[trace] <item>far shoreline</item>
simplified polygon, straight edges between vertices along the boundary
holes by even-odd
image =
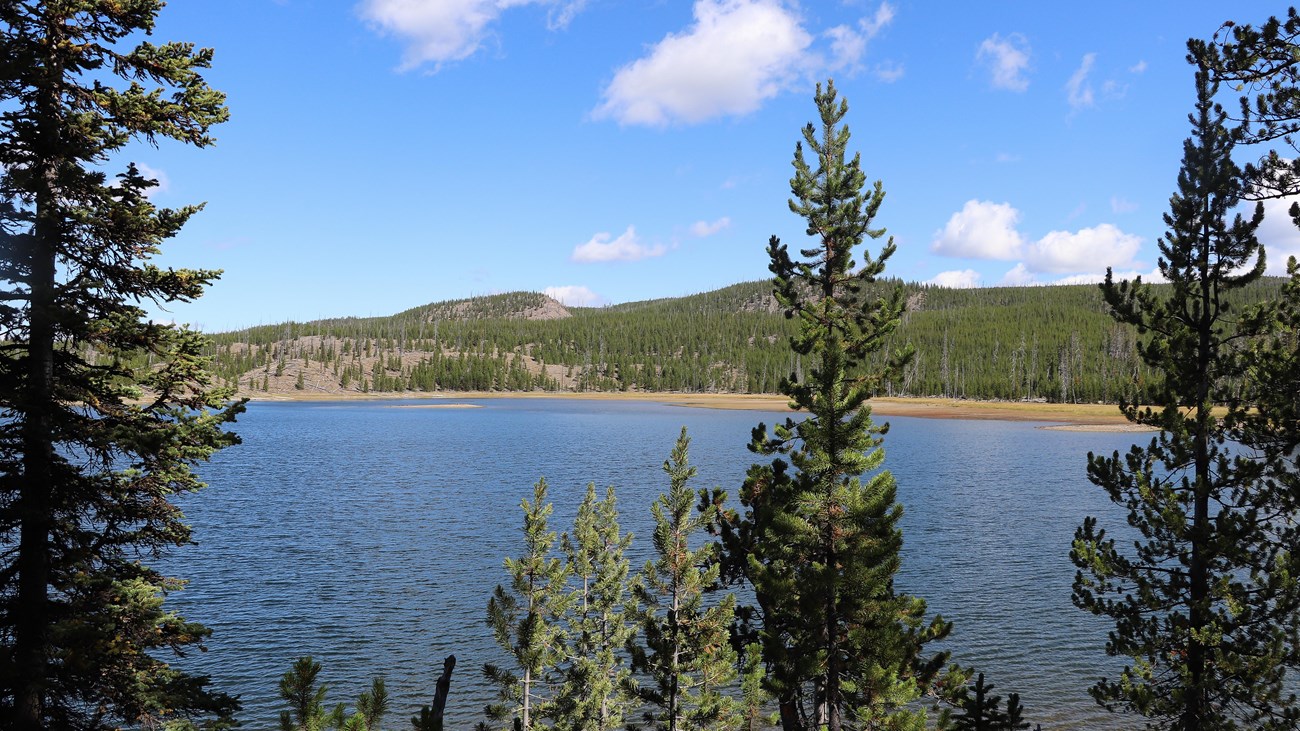
[[[984,401],[966,399],[879,397],[868,401],[873,414],[881,417],[900,416],[922,418],[1049,422],[1044,428],[1074,431],[1149,431],[1127,421],[1115,404],[1064,404],[1040,402]],[[643,401],[683,407],[735,410],[789,411],[789,399],[773,394],[713,394],[656,392],[517,392],[440,391],[436,392],[356,392],[273,394],[252,396],[250,400],[270,402],[342,402],[525,398],[530,399],[560,399],[610,401]]]

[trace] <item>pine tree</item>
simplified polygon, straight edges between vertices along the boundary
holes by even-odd
[[[296,660],[293,667],[282,676],[279,686],[280,697],[289,704],[291,709],[280,713],[280,731],[324,731],[331,728],[346,731],[381,731],[382,720],[388,709],[388,697],[384,680],[380,677],[373,678],[370,690],[362,692],[358,699],[355,712],[349,717],[343,703],[327,710],[325,704],[328,686],[316,682],[323,666],[308,655]]]
[[[1018,694],[1013,693],[1008,696],[1005,710],[1003,710],[1001,696],[991,694],[994,685],[984,683],[984,673],[979,673],[975,682],[963,690],[958,701],[960,713],[952,719],[951,731],[1020,731],[1030,728],[1030,723],[1023,721],[1023,710]]]
[[[183,328],[149,322],[140,302],[173,303],[198,298],[217,271],[161,269],[148,262],[201,206],[160,210],[146,196],[157,184],[132,163],[114,177],[104,172],[132,140],[172,139],[200,147],[210,145],[209,127],[227,119],[223,95],[207,86],[199,72],[209,66],[213,53],[184,43],[117,45],[152,31],[161,0],[68,0],[0,4],[0,307],[0,546],[0,713],[14,729],[135,727],[169,720],[229,718],[238,704],[207,687],[207,680],[168,667],[166,655],[203,642],[209,631],[164,609],[163,595],[182,586],[141,562],[190,541],[190,531],[171,498],[202,488],[190,466],[238,440],[221,428],[243,407],[207,373],[203,338]]]
[[[771,464],[752,467],[740,495],[746,513],[720,524],[730,566],[753,586],[757,608],[747,616],[763,647],[767,688],[777,700],[784,730],[861,728],[923,729],[927,713],[914,702],[930,689],[946,660],[946,652],[923,658],[925,643],[945,637],[950,626],[938,617],[926,624],[924,600],[894,590],[902,539],[898,523],[902,513],[892,475],[880,469],[884,456],[880,446],[885,427],[873,424],[866,399],[904,364],[909,354],[894,354],[882,369],[867,367],[866,360],[896,328],[903,305],[901,289],[886,300],[862,289],[877,280],[895,247],[891,241],[855,271],[854,248],[885,233],[871,224],[885,196],[880,182],[866,192],[859,154],[846,161],[849,130],[840,124],[848,110],[829,82],[815,94],[822,127],[809,124],[795,150],[790,209],[806,219],[812,245],[801,252],[807,260],[793,260],[778,238],[772,237],[768,247],[778,303],[801,327],[790,343],[809,375],[806,381],[797,373],[782,381],[780,389],[808,418],[776,425],[772,436],[760,423],[750,448],[760,454],[779,455]],[[805,159],[804,143],[815,157],[811,164]]]
[[[1089,456],[1088,477],[1129,513],[1129,523],[1142,537],[1126,552],[1090,517],[1076,533],[1072,557],[1079,568],[1073,592],[1077,606],[1116,621],[1106,652],[1130,660],[1118,679],[1103,679],[1091,691],[1100,704],[1146,716],[1149,727],[1187,731],[1225,728],[1294,729],[1300,718],[1295,695],[1287,689],[1286,670],[1297,666],[1300,626],[1300,566],[1297,500],[1294,443],[1269,446],[1270,433],[1296,435],[1296,360],[1271,362],[1270,343],[1294,342],[1295,332],[1272,330],[1285,322],[1277,304],[1265,304],[1243,318],[1224,297],[1263,275],[1265,256],[1254,234],[1264,215],[1259,204],[1248,219],[1236,213],[1245,183],[1232,158],[1235,134],[1224,127],[1224,111],[1212,102],[1217,89],[1205,61],[1205,44],[1192,40],[1189,59],[1196,64],[1197,102],[1171,209],[1164,219],[1169,230],[1160,241],[1160,272],[1170,283],[1168,298],[1158,298],[1146,284],[1115,283],[1109,273],[1102,288],[1117,320],[1137,326],[1147,337],[1139,351],[1144,361],[1164,377],[1121,407],[1132,422],[1160,428],[1162,434],[1124,456]],[[1286,382],[1291,391],[1269,393]]]
[[[343,723],[344,709],[342,705],[327,711],[324,704],[328,686],[322,683],[318,684],[317,679],[322,668],[321,664],[307,655],[298,659],[292,668],[282,676],[279,686],[280,697],[289,704],[291,709],[280,713],[280,726],[283,731],[322,731],[329,726],[337,726]]]
[[[726,689],[736,677],[737,656],[728,638],[734,620],[735,596],[731,594],[712,606],[705,606],[705,595],[720,580],[715,543],[691,549],[692,536],[701,526],[711,524],[716,508],[706,499],[702,514],[696,514],[694,492],[687,484],[697,471],[689,462],[689,438],[684,427],[663,469],[669,475],[670,487],[652,506],[655,528],[653,539],[658,561],[647,561],[634,592],[641,605],[640,618],[644,646],[634,647],[634,666],[654,683],[640,689],[640,698],[653,708],[643,715],[650,729],[673,731],[734,727],[740,719],[740,709]]]
[[[551,555],[557,535],[547,529],[547,521],[553,506],[546,502],[547,484],[543,478],[535,485],[532,503],[523,499],[525,552],[518,559],[506,558],[505,567],[511,578],[510,590],[498,585],[487,609],[487,622],[497,642],[512,658],[514,670],[487,663],[484,668],[485,677],[498,688],[499,700],[485,709],[487,716],[505,729],[517,722],[523,731],[540,727],[539,720],[547,715],[553,700],[551,693],[556,680],[555,671],[564,657],[564,635],[560,620],[568,606],[565,591],[569,570],[563,561]]]
[[[608,731],[621,728],[635,697],[631,687],[631,673],[623,649],[633,639],[636,628],[629,618],[627,593],[629,562],[625,554],[633,536],[620,532],[615,492],[610,486],[604,500],[597,501],[594,484],[589,484],[584,499],[579,507],[571,536],[566,534],[562,541],[570,577],[576,585],[569,599],[567,659],[564,682],[556,699],[554,718],[556,728],[574,731]]]
[[[1300,16],[1295,7],[1289,7],[1284,18],[1272,17],[1259,26],[1228,21],[1222,25],[1210,43],[1202,46],[1201,58],[1213,75],[1214,80],[1236,90],[1246,92],[1240,97],[1234,132],[1240,135],[1238,141],[1257,148],[1279,142],[1291,147],[1294,152],[1283,155],[1270,148],[1257,162],[1246,164],[1244,174],[1251,186],[1243,192],[1246,198],[1268,198],[1294,195],[1300,191],[1300,155],[1296,155],[1300,125],[1300,41]]]

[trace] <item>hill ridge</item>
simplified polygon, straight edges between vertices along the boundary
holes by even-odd
[[[770,282],[759,280],[680,297],[668,297],[594,308],[566,306],[540,292],[513,292],[434,302],[384,317],[322,319],[304,323],[288,322],[213,334],[210,352],[218,376],[248,396],[299,393],[486,391],[659,391],[718,393],[775,393],[781,377],[805,377],[813,366],[791,351],[787,342],[794,329],[772,298]],[[881,385],[881,395],[1075,402],[1114,402],[1135,382],[1152,378],[1136,354],[1137,333],[1112,321],[1096,285],[958,290],[891,280],[874,283],[862,296],[875,297],[902,286],[908,305],[900,326],[886,342],[891,353],[914,349],[915,355],[906,367]],[[1239,307],[1276,295],[1283,280],[1275,277],[1260,281],[1237,296]]]

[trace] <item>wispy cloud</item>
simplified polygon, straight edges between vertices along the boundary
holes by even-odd
[[[363,0],[358,8],[361,17],[377,32],[398,37],[405,45],[400,69],[405,71],[429,65],[437,72],[444,64],[465,59],[477,52],[492,34],[492,28],[503,13],[512,8],[529,5],[539,5],[548,7],[548,27],[553,30],[565,28],[585,5],[587,0]]]
[[[623,234],[614,239],[609,232],[599,232],[588,241],[575,247],[571,257],[573,261],[583,263],[622,261],[634,261],[663,255],[668,249],[662,243],[649,246],[642,243],[637,235],[633,226],[629,226]]]
[[[1076,112],[1094,106],[1095,102],[1094,92],[1088,78],[1096,59],[1096,53],[1089,53],[1084,55],[1080,66],[1072,75],[1066,85],[1067,101],[1072,110]]]
[[[1135,74],[1142,74],[1147,70],[1148,66],[1147,62],[1144,60],[1140,60],[1136,63],[1128,68],[1128,72]]]
[[[891,61],[886,61],[878,64],[873,68],[872,73],[878,80],[884,83],[894,83],[905,76],[905,68],[903,64]]]
[[[845,24],[830,28],[822,34],[830,40],[830,56],[824,70],[831,72],[846,70],[851,73],[855,72],[859,69],[869,41],[893,21],[896,13],[895,7],[884,1],[873,16],[860,18],[856,27]]]
[[[977,52],[977,61],[987,66],[990,73],[990,83],[994,88],[1022,92],[1028,89],[1029,81],[1025,74],[1029,67],[1030,59],[1030,47],[1026,37],[1018,33],[1011,33],[1005,38],[996,33],[982,42]]]
[[[1110,206],[1113,213],[1121,214],[1133,212],[1137,210],[1139,205],[1118,196],[1112,196],[1110,199]]]
[[[141,176],[147,179],[151,179],[157,182],[155,186],[145,191],[145,196],[150,199],[155,195],[162,193],[168,193],[171,189],[171,182],[166,172],[160,169],[141,162],[136,162],[135,164],[138,171]]]
[[[691,235],[701,238],[711,236],[729,227],[731,223],[730,217],[725,216],[710,222],[702,220],[694,223],[689,228]]]

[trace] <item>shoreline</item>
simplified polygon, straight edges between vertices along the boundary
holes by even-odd
[[[985,401],[920,397],[916,398],[880,397],[868,401],[874,415],[883,417],[898,416],[924,418],[1049,422],[1045,429],[1077,431],[1149,431],[1149,429],[1130,424],[1113,404],[1064,404],[1033,402]],[[399,392],[381,393],[322,393],[278,394],[252,397],[251,401],[288,402],[338,402],[343,401],[497,399],[509,398],[644,401],[682,407],[739,410],[788,411],[788,398],[772,394],[719,394],[640,392],[443,392],[428,393]],[[448,403],[444,408],[456,406]]]

